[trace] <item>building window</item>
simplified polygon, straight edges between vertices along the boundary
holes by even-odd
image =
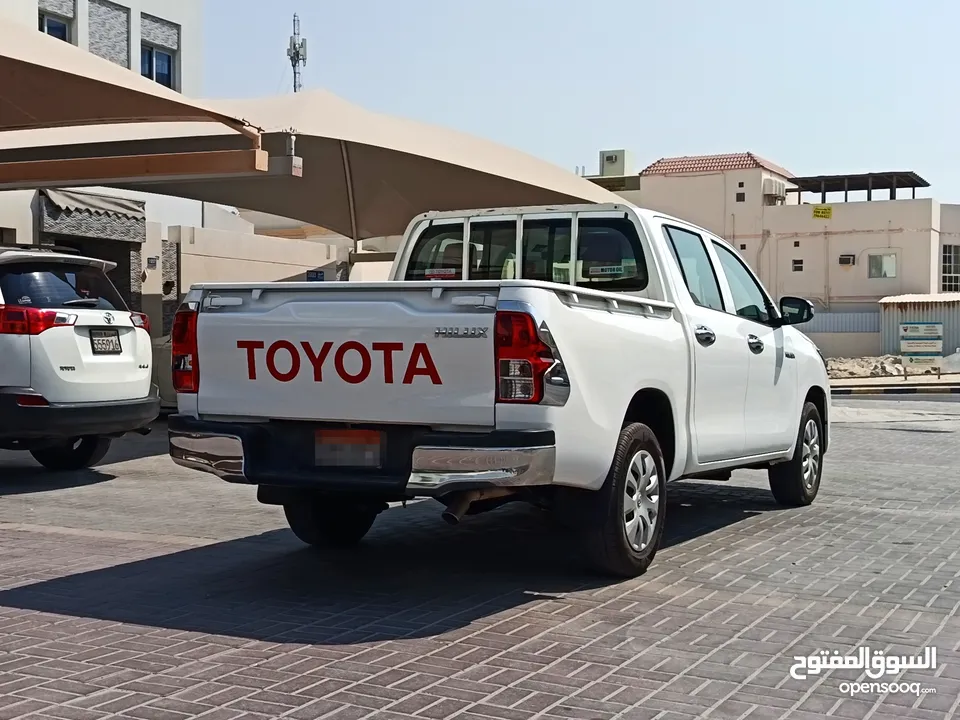
[[[960,245],[944,245],[942,253],[941,288],[941,292],[960,292]]]
[[[746,244],[741,243],[739,246],[740,248],[740,250],[746,250],[747,248]]]
[[[738,183],[738,188],[742,188],[744,187],[744,183],[745,182],[741,181],[739,182]]]
[[[66,42],[72,42],[71,31],[71,20],[46,13],[40,13],[38,29],[42,32]]]
[[[797,240],[794,241],[794,246],[795,248],[799,248],[800,246],[800,242]]]
[[[736,193],[736,202],[745,202],[745,193],[743,192],[740,192]]]
[[[868,277],[872,279],[885,278],[894,278],[897,276],[896,259],[896,254],[888,254],[868,255]]]
[[[792,272],[803,272],[803,259],[793,259],[792,262]]]
[[[166,87],[174,89],[174,53],[169,51],[144,44],[141,48],[141,75],[149,79],[153,80]]]

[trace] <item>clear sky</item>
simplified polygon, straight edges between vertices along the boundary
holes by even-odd
[[[921,194],[960,203],[960,0],[594,0],[205,0],[205,85],[207,97],[250,97],[292,92],[292,74],[285,53],[295,11],[309,45],[303,88],[323,88],[370,109],[452,127],[521,149],[567,168],[586,164],[588,174],[596,173],[598,150],[624,148],[634,153],[635,172],[662,156],[752,151],[800,175],[913,169],[934,186]]]

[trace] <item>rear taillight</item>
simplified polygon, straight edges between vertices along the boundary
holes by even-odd
[[[557,360],[552,349],[540,336],[533,317],[523,312],[511,311],[497,311],[495,321],[494,342],[497,383],[497,403],[540,403],[544,396],[544,375],[555,365]]]
[[[198,314],[196,310],[190,309],[179,309],[175,315],[172,331],[172,381],[175,391],[179,393],[197,393],[199,386],[199,366],[197,350],[197,326]]]
[[[149,334],[151,329],[149,317],[146,314],[137,312],[131,312],[131,318],[132,324],[136,327],[144,329]]]
[[[67,327],[75,325],[77,319],[77,315],[55,310],[45,310],[29,307],[5,306],[0,304],[0,334],[11,335],[38,335],[47,330],[56,327]]]

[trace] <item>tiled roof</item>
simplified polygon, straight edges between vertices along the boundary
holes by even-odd
[[[795,177],[789,171],[750,152],[661,158],[644,169],[639,175],[663,175],[689,173],[712,172],[759,168],[763,168],[787,178]]]

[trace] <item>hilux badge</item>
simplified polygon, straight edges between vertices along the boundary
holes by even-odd
[[[437,327],[435,330],[435,337],[454,338],[487,338],[488,327],[472,326],[474,327]]]

